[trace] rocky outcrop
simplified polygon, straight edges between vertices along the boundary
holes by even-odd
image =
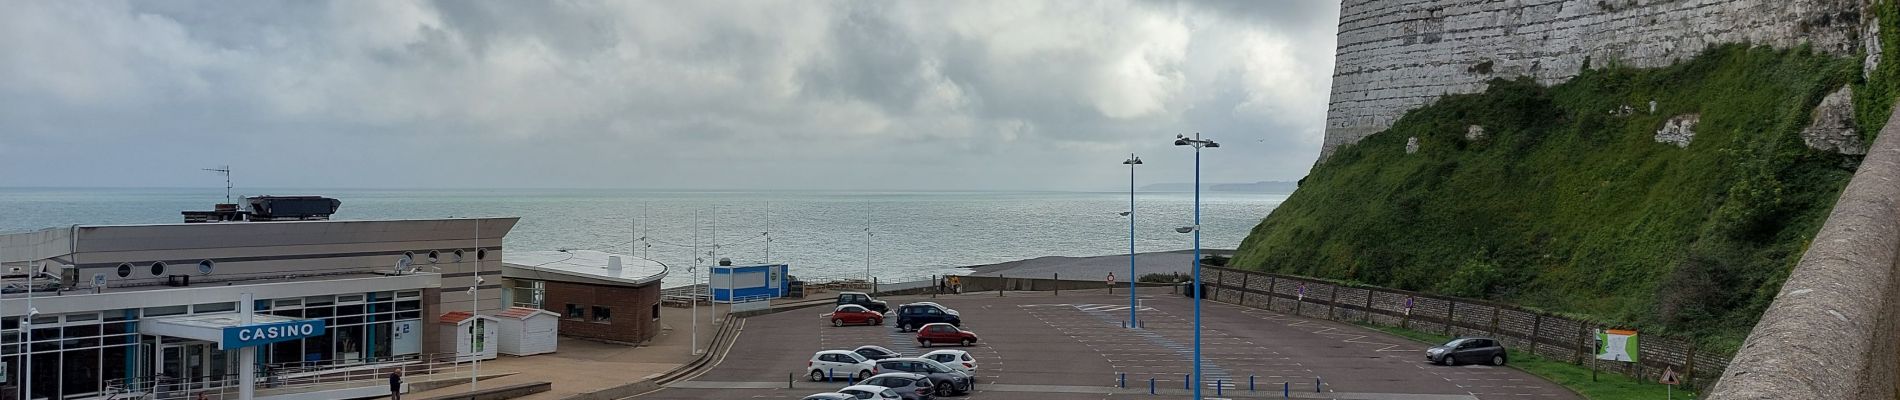
[[[1855,109],[1853,103],[1853,93],[1851,87],[1844,86],[1825,97],[1813,111],[1809,126],[1802,130],[1801,135],[1805,144],[1811,148],[1843,154],[1856,155],[1866,154],[1866,147],[1855,125]]]
[[[1530,76],[1545,84],[1559,83],[1577,75],[1582,69],[1615,64],[1638,67],[1664,66],[1694,56],[1709,45],[1742,42],[1783,47],[1811,44],[1817,50],[1844,56],[1855,55],[1862,45],[1860,0],[1430,0],[1415,1],[1345,0],[1341,7],[1335,71],[1322,159],[1340,147],[1387,128],[1407,111],[1427,104],[1442,95],[1483,91],[1489,79]],[[1877,63],[1877,55],[1870,53],[1870,63]]]
[[[1407,140],[1405,151],[1408,154],[1413,154],[1417,153],[1420,148],[1420,143],[1418,137],[1409,137]]]
[[[1465,139],[1469,141],[1475,141],[1485,139],[1485,129],[1479,125],[1471,125],[1466,128]]]
[[[1659,143],[1673,144],[1680,148],[1687,148],[1693,140],[1695,135],[1694,129],[1699,122],[1699,114],[1687,114],[1674,117],[1666,121],[1664,125],[1655,133],[1654,140]]]

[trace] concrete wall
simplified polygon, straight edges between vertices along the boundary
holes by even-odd
[[[1900,112],[1896,112],[1886,125],[1809,248],[1732,361],[1722,379],[1710,393],[1710,399],[1894,399],[1900,379],[1900,277],[1894,269],[1900,268]]]
[[[1441,95],[1480,92],[1489,79],[1531,76],[1548,85],[1575,77],[1582,68],[1618,64],[1639,67],[1664,66],[1694,55],[1709,45],[1746,42],[1786,48],[1809,42],[1818,50],[1840,55],[1853,55],[1858,49],[1862,21],[1860,0],[1425,0],[1421,1],[1345,0],[1341,7],[1335,71],[1322,160],[1338,148],[1385,129],[1406,112],[1432,102]]]

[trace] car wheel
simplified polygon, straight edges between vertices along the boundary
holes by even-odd
[[[816,382],[821,381],[825,379],[824,373],[818,370],[811,370],[809,377],[811,381]]]
[[[839,327],[843,326],[843,321],[840,319],[835,318],[831,320],[831,321],[834,326],[835,327]]]
[[[873,318],[875,319],[871,319],[870,324],[873,325],[879,325],[883,324],[881,319],[877,319]]]
[[[921,347],[923,347],[927,348],[932,347],[933,344],[931,340],[925,339],[919,341]]]
[[[858,375],[858,380],[862,380],[870,378],[872,375],[870,371],[861,371]]]
[[[947,382],[939,382],[936,386],[936,392],[938,396],[949,396],[955,393],[951,384]]]
[[[902,332],[907,332],[911,330],[910,325],[909,323],[900,323],[898,327],[901,333]]]
[[[1491,361],[1491,365],[1500,366],[1505,365],[1506,361],[1505,356],[1501,354],[1497,354],[1492,357]]]
[[[1457,366],[1457,360],[1454,356],[1450,355],[1443,356],[1444,365],[1451,366]]]
[[[969,339],[962,339],[961,341],[961,345],[965,347],[968,347],[973,345],[973,341]]]

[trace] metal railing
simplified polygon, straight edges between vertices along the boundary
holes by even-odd
[[[472,374],[471,357],[451,354],[429,354],[388,357],[366,360],[357,359],[265,364],[259,366],[255,380],[258,395],[309,392],[323,390],[359,387],[364,383],[380,384],[392,371],[401,370],[408,381],[433,376]],[[210,376],[188,377],[147,376],[107,380],[105,393],[112,399],[181,400],[205,399],[209,400],[236,399],[240,382],[238,373]]]

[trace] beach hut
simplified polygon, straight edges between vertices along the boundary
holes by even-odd
[[[552,353],[557,350],[557,333],[559,322],[559,315],[550,311],[524,307],[512,307],[497,314],[500,332],[499,351],[503,354],[518,356]]]
[[[465,311],[456,311],[443,314],[437,321],[444,329],[439,330],[446,339],[454,340],[458,360],[489,360],[497,357],[500,323],[497,318],[487,315],[473,315]]]

